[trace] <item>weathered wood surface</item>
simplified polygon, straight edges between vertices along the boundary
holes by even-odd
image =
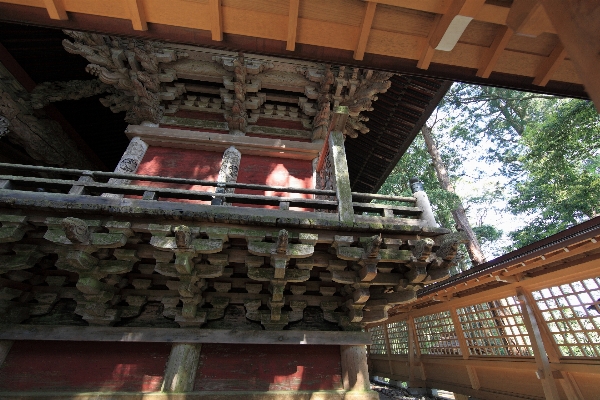
[[[370,389],[369,374],[367,363],[366,347],[362,346],[352,345],[351,346],[344,345],[340,346],[343,385],[345,390],[354,391],[367,391]]]
[[[4,325],[0,331],[0,340],[41,340],[66,341],[151,342],[186,343],[230,343],[263,344],[330,345],[367,345],[371,343],[370,334],[365,332],[315,331],[280,331],[276,332],[264,331],[247,331],[225,330],[161,328],[90,327],[71,326]]]
[[[0,392],[0,395],[3,400],[24,400],[28,399],[61,400],[69,399],[76,400],[88,400],[92,399],[103,400],[200,400],[208,399],[211,400],[237,400],[242,398],[248,400],[312,400],[316,399],[323,400],[379,400],[379,395],[376,391],[360,392],[332,391],[262,391],[258,392],[242,391],[204,391],[200,392],[188,392],[184,394],[168,393],[121,393],[115,392],[69,393],[46,393],[40,392],[12,393]]]
[[[170,353],[165,372],[162,388],[162,392],[188,392],[193,390],[195,378],[200,356],[201,344],[183,343],[174,344]]]
[[[352,204],[352,197],[345,151],[344,146],[344,137],[341,131],[330,132],[329,139],[329,144],[335,170],[336,190],[339,203],[338,211],[340,220],[345,223],[352,223],[354,220],[354,212]]]

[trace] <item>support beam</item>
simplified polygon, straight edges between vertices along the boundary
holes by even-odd
[[[340,346],[342,377],[344,390],[351,391],[366,391],[370,390],[369,374],[368,371],[366,350],[365,346],[344,346]]]
[[[600,34],[600,3],[596,0],[539,0],[543,7],[566,50],[568,56],[573,63],[578,74],[584,84],[586,90],[595,104],[596,108],[600,113]]]
[[[483,57],[476,75],[483,78],[488,78],[492,72],[499,58],[509,41],[513,37],[514,32],[509,26],[501,26],[492,44]]]
[[[290,51],[294,51],[295,47],[297,32],[299,5],[300,0],[290,0],[288,16],[288,32],[287,39],[286,50]]]
[[[509,11],[506,22],[507,26],[517,33],[521,32],[529,23],[539,11],[541,6],[538,0],[515,0]]]
[[[431,46],[430,41],[442,17],[441,15],[436,15],[432,27],[429,32],[428,36],[423,45],[423,50],[422,48],[421,54],[417,63],[417,68],[427,70],[429,67],[435,51],[435,49]]]
[[[486,0],[454,0],[450,5],[448,9],[443,15],[439,23],[434,30],[429,42],[432,47],[437,50],[448,51],[452,50],[473,18],[478,14]]]
[[[548,83],[554,73],[560,65],[564,60],[566,56],[566,50],[562,44],[558,42],[558,44],[547,59],[543,60],[539,67],[537,68],[535,77],[533,81],[534,85],[544,86]]]
[[[530,339],[538,369],[536,373],[541,382],[545,396],[547,400],[560,400],[559,394],[555,379],[552,371],[550,365],[546,350],[540,332],[540,328],[534,310],[535,304],[530,302],[525,293],[525,291],[521,286],[517,290],[517,295],[521,304],[521,310],[526,328]]]
[[[147,23],[141,0],[127,0],[130,12],[132,25],[134,30],[143,31],[147,31],[148,29]]]
[[[202,344],[176,343],[172,347],[166,367],[161,391],[166,392],[186,392],[193,391],[195,377],[198,366],[201,348]]]
[[[212,41],[223,41],[223,20],[222,11],[221,0],[209,0],[210,13],[211,19],[211,25]]]
[[[62,1],[56,0],[44,0],[44,4],[51,19],[58,20],[68,20],[68,16],[65,9]]]
[[[353,57],[356,60],[363,60],[370,32],[376,9],[377,3],[375,2],[367,2],[365,13],[363,17],[359,38]]]

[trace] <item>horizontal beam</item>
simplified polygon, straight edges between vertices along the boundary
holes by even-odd
[[[66,326],[4,325],[0,331],[0,340],[39,340],[62,341],[136,342],[194,343],[260,344],[315,345],[371,345],[371,340],[369,332],[310,331],[248,331],[181,328],[150,328]]]

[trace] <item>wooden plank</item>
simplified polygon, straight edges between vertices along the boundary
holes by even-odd
[[[130,16],[133,27],[134,30],[143,31],[147,31],[148,29],[147,23],[142,4],[142,0],[127,0],[131,16]]]
[[[540,86],[545,86],[549,81],[554,73],[566,57],[566,50],[562,44],[563,43],[558,43],[548,58],[541,63],[536,72],[536,75],[533,81],[534,84]]]
[[[377,3],[373,2],[368,2],[366,8],[364,16],[361,24],[361,28],[359,38],[353,57],[356,60],[362,60],[364,57],[365,51],[369,37],[370,32],[376,9]]]
[[[15,325],[4,325],[0,331],[0,340],[37,340],[70,341],[130,342],[200,343],[263,344],[322,345],[335,345],[362,346],[371,344],[370,334],[365,332],[313,331],[248,331],[203,329],[189,328],[141,328],[86,326],[51,326]]]
[[[492,72],[500,56],[506,47],[514,32],[509,26],[501,26],[495,37],[494,41],[483,57],[476,75],[483,78],[488,78]]]
[[[443,14],[439,22],[436,26],[429,40],[430,46],[437,50],[449,51],[453,49],[457,42],[469,23],[478,13],[486,0],[453,0],[448,9]]]
[[[286,50],[293,51],[295,50],[297,31],[298,18],[299,4],[300,0],[290,0],[288,16],[288,33],[287,37]]]
[[[51,19],[60,20],[68,20],[68,16],[65,9],[62,1],[56,0],[44,0],[44,4],[49,15]]]
[[[136,125],[129,125],[125,134],[130,138],[139,137],[147,144],[156,146],[180,148],[199,148],[205,150],[223,151],[233,145],[243,154],[247,154],[297,159],[312,160],[317,157],[322,145],[318,143],[311,143],[288,140],[228,135],[210,132],[203,132],[179,129],[151,127]]]
[[[559,394],[555,379],[552,372],[546,350],[540,332],[539,324],[545,322],[537,320],[533,308],[537,306],[531,303],[525,294],[525,290],[521,287],[517,289],[517,295],[521,304],[521,309],[523,318],[534,353],[537,367],[537,375],[540,380],[547,400],[560,400]]]
[[[213,41],[223,41],[223,20],[222,11],[221,0],[209,0],[210,13],[211,19],[211,32]]]

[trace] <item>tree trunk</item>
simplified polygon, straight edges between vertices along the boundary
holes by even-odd
[[[462,231],[466,234],[468,241],[466,245],[468,253],[473,265],[478,265],[486,261],[476,237],[467,218],[465,210],[461,202],[459,202],[457,207],[451,211],[457,226],[457,229]],[[433,165],[439,182],[442,188],[447,191],[455,194],[455,190],[449,178],[447,171],[440,154],[435,144],[431,135],[431,128],[424,124],[422,132],[426,145],[427,149],[432,159]]]

